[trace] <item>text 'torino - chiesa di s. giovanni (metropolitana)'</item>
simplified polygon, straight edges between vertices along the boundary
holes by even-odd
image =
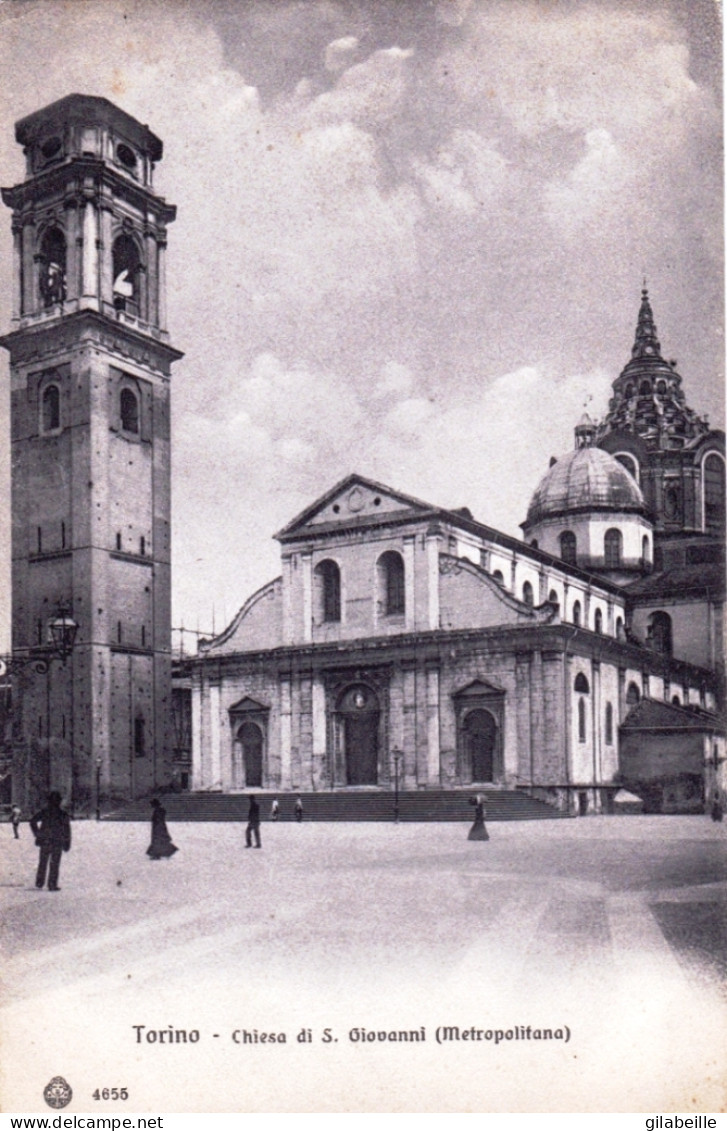
[[[60,789],[77,814],[169,789],[215,792],[257,791],[350,794],[397,789],[402,798],[484,789],[490,798],[525,795],[572,813],[606,810],[624,785],[657,811],[698,811],[716,786],[724,787],[724,729],[717,714],[722,703],[725,486],[724,437],[688,406],[676,364],[663,358],[647,290],[642,291],[631,355],[614,384],[606,418],[577,422],[574,448],[551,463],[533,493],[519,540],[481,523],[466,509],[446,510],[354,473],[325,491],[276,535],[281,551],[281,574],[249,597],[227,628],[173,668],[171,650],[170,411],[171,365],[181,354],[170,343],[165,314],[165,248],[175,208],[154,192],[153,171],[163,144],[149,129],[103,98],[71,95],[17,122],[15,135],[26,155],[26,179],[1,193],[12,214],[14,296],[12,328],[1,341],[10,354],[12,473],[12,643],[14,659],[49,659],[48,664],[13,665],[13,709],[2,752],[11,797],[28,806],[49,788]],[[65,663],[52,659],[51,629],[60,614],[76,624],[74,646]]]

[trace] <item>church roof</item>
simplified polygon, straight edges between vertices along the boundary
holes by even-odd
[[[725,593],[725,576],[724,565],[719,562],[681,565],[653,573],[637,580],[628,586],[626,592],[632,597],[644,600],[672,597],[714,597]]]
[[[624,467],[609,453],[599,448],[583,446],[557,460],[540,482],[531,499],[525,526],[530,526],[546,518],[588,511],[626,511],[644,513],[646,508],[643,496],[636,482]]]
[[[646,697],[633,707],[621,725],[621,729],[632,730],[683,730],[716,732],[723,733],[724,725],[717,715],[696,705],[681,706]]]

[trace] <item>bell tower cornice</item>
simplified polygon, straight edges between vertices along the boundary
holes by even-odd
[[[137,364],[150,367],[161,374],[168,375],[173,362],[185,356],[160,336],[152,336],[120,318],[110,318],[94,310],[81,310],[76,313],[64,316],[61,321],[51,320],[19,329],[0,337],[0,345],[9,351],[14,365],[43,365],[83,344],[95,345],[121,358],[127,358]]]

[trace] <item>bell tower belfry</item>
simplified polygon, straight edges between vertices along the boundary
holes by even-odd
[[[26,178],[1,194],[11,211],[14,246],[13,328],[0,342],[10,353],[12,474],[12,652],[48,660],[45,673],[27,664],[15,687],[15,748],[23,764],[14,766],[14,795],[30,804],[48,788],[59,789],[78,813],[111,801],[137,797],[169,782],[171,682],[170,487],[170,368],[182,354],[171,346],[166,328],[164,263],[167,227],[177,210],[153,191],[153,169],[162,156],[162,143],[149,129],[103,98],[73,94],[19,121],[15,139],[25,148]],[[64,663],[49,654],[49,625],[61,605],[78,625],[72,653]]]

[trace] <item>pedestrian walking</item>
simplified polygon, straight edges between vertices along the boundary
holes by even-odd
[[[157,798],[151,800],[152,813],[151,822],[151,843],[146,851],[148,856],[153,860],[170,857],[179,850],[173,843],[166,824],[166,811]]]
[[[60,891],[58,883],[61,854],[70,850],[71,844],[71,828],[69,815],[61,807],[61,794],[55,791],[49,794],[46,807],[32,816],[30,820],[30,826],[36,845],[40,850],[35,883],[36,888],[42,889],[48,875],[48,891]]]
[[[303,818],[303,804],[300,796],[298,796],[295,803],[294,809],[296,822],[300,823]]]
[[[719,790],[715,790],[713,797],[710,813],[712,821],[717,822],[722,822],[723,818],[723,802]]]
[[[279,818],[279,804],[277,799],[273,799],[271,806],[271,821],[276,822]]]
[[[14,837],[15,839],[19,839],[19,826],[21,814],[21,809],[17,804],[13,804],[11,808],[11,813],[10,817],[13,829]]]
[[[485,824],[485,818],[486,812],[484,795],[478,794],[474,797],[470,798],[469,803],[475,807],[475,812],[474,821],[468,835],[468,840],[475,841],[489,840],[489,836]]]
[[[253,837],[255,841],[254,848],[261,848],[260,835],[260,806],[255,796],[251,795],[249,800],[248,821],[246,831],[246,848],[252,847]]]

